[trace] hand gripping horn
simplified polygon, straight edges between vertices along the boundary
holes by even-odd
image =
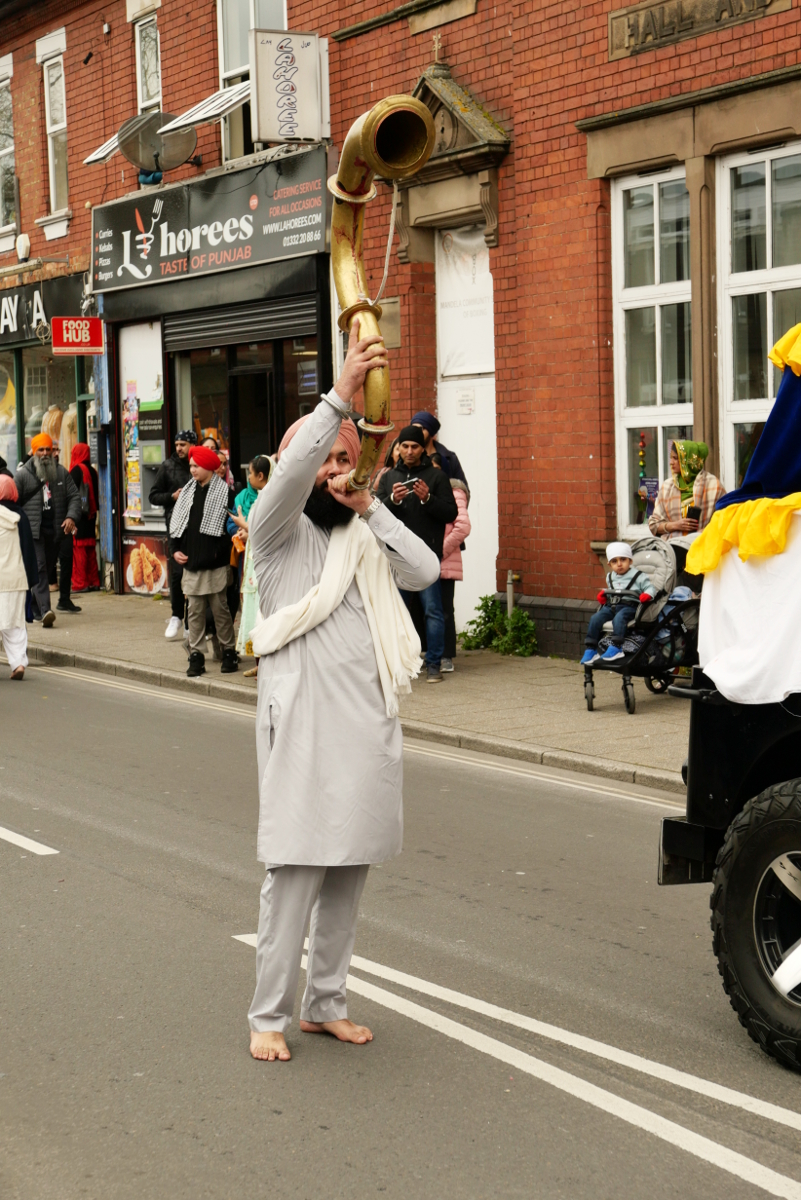
[[[435,138],[433,120],[427,107],[409,95],[396,95],[381,100],[351,126],[344,143],[337,175],[329,179],[328,188],[334,197],[331,225],[331,257],[334,280],[340,307],[339,328],[348,333],[355,315],[360,317],[360,339],[380,333],[381,307],[370,300],[363,261],[364,205],[376,196],[375,174],[388,181],[409,178],[422,168],[431,154]],[[370,369],[364,381],[364,419],[358,422],[363,435],[359,460],[348,481],[348,490],[367,489],[377,462],[382,442],[394,428],[390,418],[390,383],[388,367]]]

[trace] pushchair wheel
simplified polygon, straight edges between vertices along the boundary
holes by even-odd
[[[635,694],[633,684],[625,679],[622,686],[624,695],[624,701],[627,712],[631,715],[635,713],[636,703]]]
[[[585,698],[588,711],[593,712],[594,690],[593,680],[589,679],[585,680],[584,687]]]
[[[644,681],[647,688],[652,694],[665,694],[669,685],[669,681],[663,676],[645,676]]]

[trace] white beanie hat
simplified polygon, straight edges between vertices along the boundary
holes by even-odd
[[[617,542],[611,542],[607,547],[607,561],[611,561],[614,557],[625,557],[633,560],[633,552],[631,546],[625,542],[619,541]]]

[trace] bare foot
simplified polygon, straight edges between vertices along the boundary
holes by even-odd
[[[329,1022],[317,1023],[304,1020],[300,1020],[300,1028],[302,1032],[317,1033],[329,1033],[341,1041],[359,1044],[364,1044],[373,1040],[372,1032],[367,1027],[357,1025],[348,1019],[342,1019]]]
[[[291,1057],[284,1036],[279,1032],[260,1032],[251,1031],[250,1038],[250,1051],[253,1059],[268,1061],[289,1061]]]

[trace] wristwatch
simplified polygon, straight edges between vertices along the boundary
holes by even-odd
[[[376,496],[365,511],[361,516],[361,519],[366,521],[372,515],[382,507],[382,501]]]

